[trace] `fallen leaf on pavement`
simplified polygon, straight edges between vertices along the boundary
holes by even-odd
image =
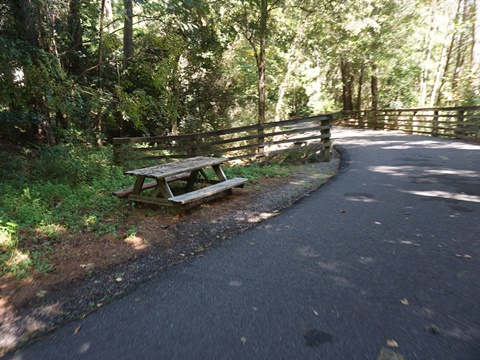
[[[400,300],[400,302],[404,305],[409,305],[409,303],[408,299],[405,298],[405,299]]]
[[[440,328],[436,325],[432,323],[424,327],[426,331],[436,335],[439,335],[441,332]]]
[[[394,340],[387,340],[387,346],[394,348],[398,348],[399,347],[398,343]]]
[[[79,330],[80,332],[81,326],[77,326],[74,330],[74,333],[75,335],[78,334]]]

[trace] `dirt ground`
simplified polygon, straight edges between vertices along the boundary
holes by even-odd
[[[64,238],[56,240],[54,246],[53,271],[47,275],[38,275],[20,281],[14,278],[0,278],[0,354],[40,338],[66,322],[82,317],[131,291],[136,287],[169,268],[193,256],[205,256],[205,251],[214,246],[268,218],[276,215],[282,210],[319,187],[338,171],[340,157],[335,152],[330,163],[317,163],[295,166],[292,177],[263,179],[242,189],[235,189],[232,196],[209,202],[187,211],[178,211],[154,206],[140,205],[130,210],[122,228],[117,230],[117,234],[129,234],[123,238],[113,234],[97,237],[92,233],[64,234]],[[39,238],[32,247],[50,240]]]

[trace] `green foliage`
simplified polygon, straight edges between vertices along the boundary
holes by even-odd
[[[3,224],[0,219],[0,276],[11,275],[21,278],[30,275],[29,270],[33,267],[38,271],[45,273],[49,273],[52,269],[48,262],[45,258],[44,253],[52,249],[42,249],[43,251],[30,251],[23,249],[22,245],[19,241],[17,231],[17,224],[10,222]]]
[[[111,194],[112,190],[132,186],[128,178],[124,176],[121,169],[111,164],[112,148],[96,148],[69,146],[58,146],[54,147],[39,147],[16,155],[10,152],[6,157],[2,157],[0,188],[2,195],[0,202],[0,245],[3,251],[0,260],[4,274],[25,276],[34,271],[48,272],[52,269],[47,259],[55,242],[60,240],[66,231],[94,231],[99,235],[116,232],[116,228],[122,219],[120,201]],[[50,241],[32,250],[24,246],[18,235],[18,229],[25,233],[46,236]],[[118,219],[112,222],[111,218]]]
[[[45,229],[52,224],[59,224],[65,228],[81,229],[91,226],[93,218],[100,219],[94,223],[101,222],[102,216],[109,212],[118,210],[118,199],[110,195],[113,188],[127,187],[129,179],[124,176],[120,168],[112,166],[110,161],[111,149],[68,147],[58,147],[40,149],[33,155],[28,163],[17,175],[15,179],[2,177],[0,188],[3,194],[0,205],[0,220],[5,221],[13,221],[21,227],[41,227]],[[13,164],[22,163],[21,156],[10,156]]]
[[[268,161],[279,166],[299,165],[302,164],[315,163],[320,161],[320,157],[319,154],[321,150],[318,146],[312,145],[307,146],[295,146],[281,153],[271,156]]]
[[[286,167],[275,164],[262,165],[253,163],[245,166],[241,165],[229,167],[224,169],[227,178],[240,177],[248,178],[250,182],[254,184],[258,182],[258,179],[265,178],[286,177],[290,175],[290,169]]]
[[[293,87],[287,91],[285,96],[287,104],[289,111],[288,113],[289,117],[306,117],[312,114],[308,104],[309,102],[309,96],[308,96],[304,87]]]
[[[349,84],[354,103],[365,109],[373,105],[372,79],[378,79],[378,106],[476,105],[479,97],[479,42],[473,30],[478,27],[477,3],[448,0],[434,5],[430,2],[400,0],[392,1],[346,0],[219,1],[179,0],[134,2],[133,48],[133,58],[123,60],[124,42],[123,34],[124,2],[106,2],[112,5],[111,18],[100,12],[101,2],[68,1],[24,2],[6,0],[0,7],[0,138],[16,144],[70,144],[106,142],[115,136],[161,135],[176,131],[188,133],[225,128],[255,123],[258,115],[258,75],[261,38],[266,40],[266,120],[337,110],[342,105],[343,85]],[[349,66],[342,80],[341,62]]]

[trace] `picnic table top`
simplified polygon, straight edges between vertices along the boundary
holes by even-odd
[[[164,178],[182,173],[201,169],[210,166],[219,165],[229,160],[227,158],[209,157],[200,156],[173,162],[149,167],[128,171],[125,172],[126,175],[141,176],[158,179]]]

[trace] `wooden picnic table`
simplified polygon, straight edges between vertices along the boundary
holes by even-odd
[[[229,160],[225,158],[207,157],[199,156],[174,162],[125,172],[126,175],[136,176],[136,180],[130,194],[128,195],[128,199],[136,202],[142,202],[170,206],[177,206],[188,207],[197,205],[202,201],[214,195],[228,195],[232,193],[232,188],[241,186],[249,180],[245,178],[239,178],[227,179],[220,165]],[[169,184],[177,180],[187,180],[186,193],[175,196]],[[216,175],[217,179],[210,178],[204,170],[211,167]],[[193,188],[195,183],[201,183],[208,184],[208,186],[195,190]],[[153,188],[152,193],[145,195],[141,194],[142,191]],[[126,189],[114,193],[119,196],[120,193],[125,194]],[[145,183],[146,178],[156,180],[149,183]]]

